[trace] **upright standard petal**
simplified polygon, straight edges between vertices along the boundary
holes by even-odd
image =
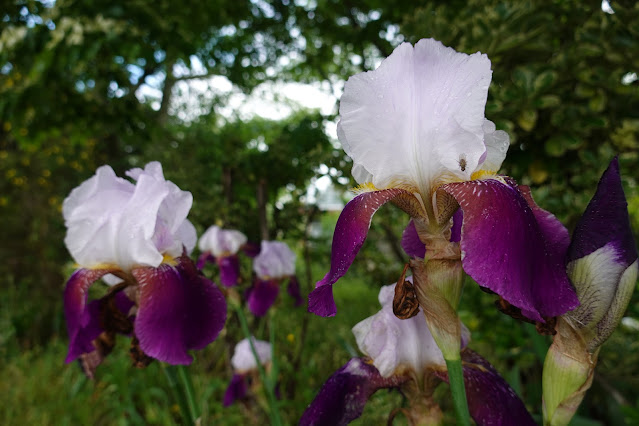
[[[442,177],[469,180],[486,149],[484,142],[484,109],[492,74],[488,57],[479,53],[469,55],[457,52],[432,39],[419,40],[414,49],[409,43],[402,43],[376,70],[352,76],[347,82],[340,103],[340,121],[338,125],[338,135],[345,151],[353,160],[359,176],[372,175],[372,183],[379,188],[402,185],[418,189],[423,196],[429,195]]]
[[[295,261],[296,257],[286,243],[275,241],[262,241],[260,253],[255,258],[253,264],[253,269],[259,277],[264,279],[283,278],[289,276],[294,275],[295,271]]]
[[[461,236],[462,262],[465,271],[482,286],[489,288],[511,304],[521,309],[523,314],[535,321],[544,321],[543,317],[554,317],[578,306],[579,302],[566,274],[563,261],[567,244],[567,232],[555,218],[535,205],[529,205],[532,199],[527,200],[513,183],[505,184],[494,178],[446,185],[441,187],[456,199],[463,212],[463,222]]]
[[[137,315],[135,321],[135,334],[139,340],[141,349],[149,356],[171,364],[188,364],[193,360],[187,351],[201,349],[213,341],[224,326],[227,314],[226,303],[221,291],[210,281],[200,275],[191,260],[182,256],[176,266],[162,264],[158,268],[146,267],[136,268],[131,272],[139,284],[139,302]]]
[[[329,378],[322,387],[318,394],[303,414],[300,422],[300,426],[339,426],[347,424],[360,416],[370,396],[379,389],[396,387],[409,379],[405,377],[395,377],[386,378],[382,377],[374,366],[367,363],[365,359],[353,358]]]
[[[345,274],[365,241],[374,213],[383,205],[401,194],[411,194],[407,191],[396,188],[362,193],[350,201],[344,208],[338,219],[333,236],[330,270],[323,279],[316,284],[316,288],[309,294],[309,311],[323,317],[333,316],[337,313],[332,291],[332,285]]]
[[[245,374],[258,368],[256,360],[251,347],[249,339],[245,338],[236,344],[233,355],[231,359],[231,364],[237,373]],[[251,339],[255,348],[260,364],[264,365],[271,361],[272,355],[272,348],[270,343],[266,341],[258,340],[251,336]]]
[[[511,425],[532,426],[537,425],[523,403],[514,391],[489,362],[473,351],[467,349],[462,352],[463,373],[469,410],[472,417],[479,426],[504,426]],[[448,381],[448,376],[446,371],[439,370],[434,373],[443,380]]]
[[[198,245],[201,251],[210,251],[215,257],[226,256],[238,253],[240,249],[247,241],[247,237],[239,231],[235,230],[228,230],[222,229],[217,226],[210,226],[200,238]]]

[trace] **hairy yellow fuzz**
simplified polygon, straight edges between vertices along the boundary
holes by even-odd
[[[368,182],[351,189],[351,192],[355,193],[357,195],[364,193],[377,191],[378,189],[372,183]]]

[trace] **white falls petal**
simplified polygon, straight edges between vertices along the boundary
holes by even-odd
[[[432,39],[418,41],[414,48],[408,43],[401,44],[375,71],[357,74],[347,81],[340,103],[340,121],[338,125],[338,136],[347,154],[353,159],[358,182],[362,175],[362,169],[371,175],[373,184],[379,188],[404,184],[415,187],[427,197],[440,177],[453,175],[462,180],[469,180],[485,150],[483,139],[484,109],[492,73],[488,57],[479,53],[469,55],[457,52]],[[465,166],[459,167],[462,160]]]

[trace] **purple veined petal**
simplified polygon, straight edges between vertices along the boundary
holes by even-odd
[[[470,414],[478,426],[507,426],[511,425],[526,426],[532,426],[536,424],[523,403],[513,390],[492,365],[478,354],[466,348],[462,353],[462,360],[464,380]],[[434,373],[443,380],[448,382],[447,372],[438,370]]]
[[[220,269],[220,280],[221,284],[227,287],[231,287],[235,286],[239,283],[240,275],[240,269],[239,258],[235,255],[230,255],[232,256],[218,257],[216,261]]]
[[[613,242],[618,253],[619,262],[629,266],[638,258],[636,246],[632,235],[626,199],[623,190],[619,168],[618,158],[615,157],[601,177],[595,194],[586,209],[575,229],[568,253],[568,262],[581,258],[592,253],[607,244]]]
[[[279,293],[279,284],[278,280],[264,280],[256,279],[254,284],[247,294],[247,303],[250,311],[256,316],[263,316],[274,303]]]
[[[300,426],[345,425],[360,416],[370,396],[379,389],[397,387],[409,378],[394,376],[387,378],[383,378],[375,367],[362,358],[354,358],[338,370],[326,381],[313,401],[306,409],[300,420]]]
[[[294,299],[294,303],[296,307],[301,306],[304,302],[301,293],[299,282],[296,276],[291,276],[289,280],[287,287],[287,291],[289,295]]]
[[[77,269],[68,280],[64,293],[64,305],[65,315],[70,342],[69,351],[65,362],[70,362],[77,358],[80,354],[92,347],[91,341],[100,334],[95,335],[96,331],[96,326],[94,318],[91,314],[95,308],[95,306],[91,312],[87,312],[88,290],[91,285],[105,275],[116,271],[115,267],[108,269]]]
[[[523,314],[534,321],[544,321],[542,317],[558,316],[580,304],[566,274],[564,263],[566,245],[564,228],[553,216],[535,205],[531,207],[525,197],[514,184],[505,184],[497,180],[490,179],[448,184],[441,188],[454,196],[464,213],[461,236],[462,263],[465,271],[482,286],[489,288],[511,304],[521,309]]]
[[[227,407],[233,404],[237,400],[243,399],[246,396],[248,388],[246,383],[245,376],[240,374],[234,374],[225,392],[223,402],[223,406]]]
[[[419,238],[414,221],[411,219],[408,225],[403,232],[401,243],[403,250],[411,257],[420,258],[424,258],[426,251],[425,245]],[[453,223],[451,229],[451,233],[450,242],[459,242],[461,238],[461,229],[463,218],[463,214],[460,208],[453,215]]]
[[[200,270],[204,268],[207,263],[214,263],[216,262],[216,258],[209,252],[203,252],[198,258],[196,265],[196,267]]]
[[[216,338],[224,326],[227,314],[226,302],[221,291],[210,281],[199,274],[193,263],[187,256],[178,258],[177,266],[162,264],[158,267],[142,267],[133,269],[132,273],[139,284],[139,304],[134,326],[142,351],[149,356],[171,364],[188,364],[193,360],[187,351],[194,349],[202,349]]]
[[[398,188],[392,188],[360,194],[349,202],[344,208],[338,219],[334,233],[333,238],[330,270],[323,279],[316,284],[316,288],[309,295],[308,311],[324,317],[333,316],[337,313],[334,301],[332,291],[332,285],[346,273],[363,244],[371,224],[372,216],[380,207],[400,194],[409,192]]]

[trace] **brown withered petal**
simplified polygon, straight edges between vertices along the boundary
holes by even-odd
[[[400,319],[407,319],[416,316],[419,312],[419,303],[413,284],[405,279],[407,269],[409,265],[406,264],[395,288],[393,302],[393,313]]]
[[[517,320],[527,322],[535,325],[538,334],[543,335],[555,335],[556,331],[555,329],[557,321],[557,317],[543,317],[545,322],[533,321],[522,314],[520,309],[512,305],[500,297],[499,299],[495,301],[495,305],[499,311]]]
[[[133,362],[133,366],[137,368],[145,368],[154,360],[144,353],[140,347],[138,338],[134,336],[131,341],[130,354]]]
[[[96,350],[80,355],[78,359],[79,364],[82,370],[87,377],[92,380],[95,378],[95,372],[98,366],[102,363],[104,359],[112,350],[115,344],[115,333],[109,332],[103,332],[92,342]]]

